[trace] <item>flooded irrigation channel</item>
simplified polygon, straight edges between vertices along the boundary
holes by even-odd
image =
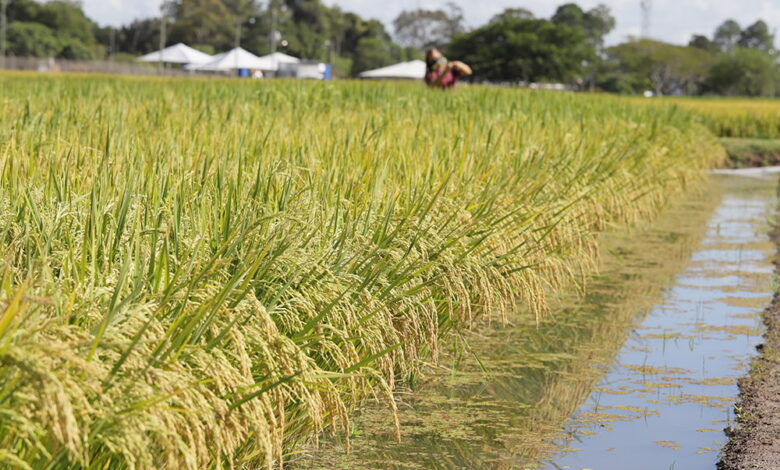
[[[713,469],[726,436],[723,431],[733,420],[733,405],[737,395],[736,379],[745,375],[762,333],[760,313],[769,303],[775,287],[772,260],[776,249],[768,238],[769,224],[776,208],[776,180],[715,175],[705,195],[692,196],[668,209],[653,225],[614,232],[601,237],[600,274],[589,281],[585,295],[572,295],[553,301],[553,313],[538,324],[532,314],[520,312],[510,316],[511,325],[484,325],[458,340],[439,366],[432,366],[418,383],[399,393],[399,414],[403,440],[397,444],[388,408],[378,403],[367,406],[355,420],[349,455],[337,436],[317,449],[306,449],[293,459],[295,468],[491,469],[698,470]]]

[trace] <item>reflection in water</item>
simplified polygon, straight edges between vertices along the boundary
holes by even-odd
[[[680,454],[705,455],[711,469],[715,456],[707,448],[717,447],[735,391],[733,381],[744,369],[744,361],[756,340],[757,313],[767,301],[769,270],[764,264],[770,247],[760,235],[768,210],[773,207],[772,186],[751,181],[748,189],[733,183],[715,185],[712,194],[671,207],[653,227],[603,236],[601,274],[590,281],[586,295],[562,299],[554,314],[537,325],[532,315],[521,312],[511,316],[512,326],[480,326],[466,336],[467,347],[455,337],[453,350],[440,367],[432,367],[423,382],[399,394],[399,409],[403,440],[396,444],[391,420],[384,406],[369,405],[355,422],[351,453],[347,456],[337,438],[294,457],[297,468],[371,468],[424,469],[447,468],[539,468],[539,462],[554,456],[549,468],[592,468],[598,470],[634,468],[651,453],[655,464],[672,455],[669,465],[651,468],[668,468]],[[648,431],[673,425],[674,429],[656,434]],[[708,225],[706,221],[722,197],[722,203]],[[680,458],[676,469],[690,469]],[[690,258],[703,236],[703,246]],[[636,332],[630,330],[645,319]]]
[[[725,438],[723,430],[733,418],[731,411],[737,394],[736,379],[746,373],[748,362],[761,338],[760,312],[771,300],[773,267],[770,261],[775,249],[767,238],[768,222],[776,206],[772,185],[740,186],[740,182],[733,182],[707,226],[707,233],[700,249],[693,254],[689,263],[661,304],[653,308],[628,341],[585,405],[581,407],[567,425],[569,436],[564,445],[571,449],[552,456],[549,468],[591,469],[713,469]]]

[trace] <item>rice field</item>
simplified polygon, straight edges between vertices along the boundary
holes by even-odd
[[[351,412],[367,398],[376,396],[388,404],[388,430],[397,432],[393,388],[436,359],[441,346],[480,317],[503,322],[519,303],[539,316],[550,315],[546,295],[575,288],[596,264],[596,234],[612,225],[651,218],[674,196],[699,184],[704,169],[723,161],[723,149],[697,119],[673,106],[639,106],[618,98],[470,87],[451,93],[432,93],[415,84],[256,82],[4,74],[0,78],[0,234],[4,249],[0,267],[0,465],[15,468],[246,468],[282,466],[291,453],[323,432],[341,433],[348,443]]]
[[[719,137],[732,138],[780,139],[780,100],[762,99],[719,98],[703,99],[679,98],[662,99],[663,103],[675,103],[685,110],[699,115],[704,123]]]

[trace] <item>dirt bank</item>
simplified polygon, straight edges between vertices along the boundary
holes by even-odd
[[[764,312],[763,317],[767,330],[764,344],[759,347],[760,355],[753,361],[750,375],[740,380],[740,398],[735,406],[736,424],[728,429],[729,441],[723,450],[718,466],[720,470],[767,469],[780,469],[780,291],[775,296],[769,308]],[[776,226],[772,233],[772,239],[778,246],[780,253],[780,227]],[[775,272],[780,273],[780,259],[775,258]]]
[[[751,168],[780,165],[780,140],[776,139],[751,139],[729,138],[723,138],[719,140],[726,150],[728,157],[724,167],[731,169],[738,168]]]

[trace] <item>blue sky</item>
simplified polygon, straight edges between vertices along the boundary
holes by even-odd
[[[780,0],[653,0],[652,37],[675,43],[685,43],[693,33],[705,33],[709,35],[724,19],[733,18],[745,26],[760,18],[768,22],[771,29],[780,28]],[[82,0],[86,14],[102,25],[119,25],[135,19],[158,15],[160,0]],[[393,18],[404,9],[425,8],[438,8],[446,4],[446,0],[324,0],[327,4],[340,6],[344,10],[356,12],[362,16],[379,19],[386,23],[390,31]],[[524,7],[541,17],[548,17],[563,0],[456,0],[464,9],[469,26],[478,26],[487,21],[490,17],[508,7]],[[579,0],[579,5],[589,8],[603,2],[610,7],[617,19],[618,26],[608,39],[608,43],[618,43],[628,36],[639,34],[641,19],[638,0]]]

